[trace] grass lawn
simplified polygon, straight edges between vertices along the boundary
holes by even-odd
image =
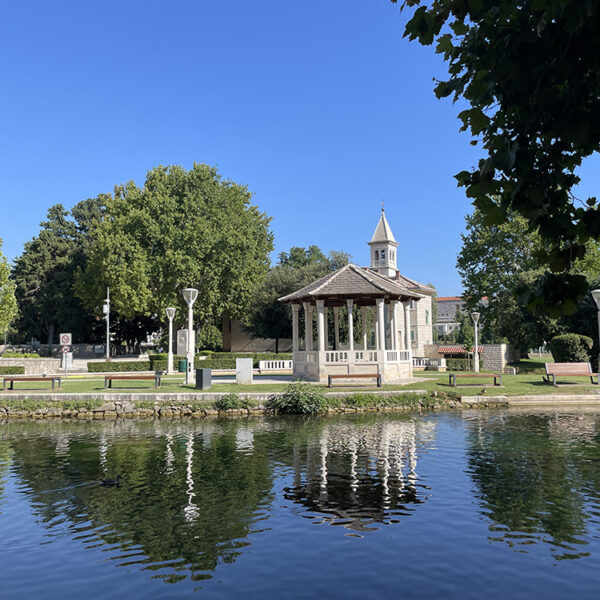
[[[552,359],[548,355],[524,360],[516,364],[519,369],[518,375],[503,375],[503,387],[494,387],[492,379],[467,379],[460,381],[469,385],[456,388],[449,386],[449,373],[425,372],[415,372],[415,376],[424,380],[410,385],[385,385],[379,389],[375,385],[345,386],[334,387],[331,391],[345,391],[364,392],[382,389],[387,391],[402,390],[421,390],[443,392],[455,392],[460,395],[479,395],[485,386],[487,395],[518,395],[572,393],[578,394],[594,392],[600,393],[600,386],[591,384],[587,377],[559,378],[560,387],[555,387],[542,381],[542,376],[545,372],[544,363]],[[94,393],[103,394],[112,391],[104,389],[104,376],[74,376],[63,380],[60,391],[64,393]],[[288,383],[261,383],[261,376],[255,376],[255,383],[251,385],[238,385],[234,383],[214,383],[209,392],[221,393],[236,392],[279,392],[284,390]],[[155,390],[153,381],[113,381],[113,392],[147,393]],[[194,385],[186,386],[182,375],[163,376],[161,388],[157,391],[166,393],[196,392]],[[15,392],[24,391],[51,391],[49,382],[24,382],[17,385]],[[325,390],[329,389],[324,385],[318,385]],[[14,392],[5,391],[8,396]]]

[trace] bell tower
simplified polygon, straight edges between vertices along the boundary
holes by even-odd
[[[398,244],[395,239],[385,215],[384,209],[382,206],[381,216],[375,231],[369,243],[371,255],[371,268],[375,269],[381,274],[392,278],[396,276],[397,268],[397,250]]]

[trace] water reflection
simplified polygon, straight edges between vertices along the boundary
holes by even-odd
[[[378,528],[376,524],[388,524],[398,522],[398,517],[410,515],[415,506],[424,502],[428,496],[428,488],[419,482],[417,470],[417,445],[429,444],[434,438],[434,422],[422,419],[409,418],[359,424],[352,422],[331,422],[324,425],[316,438],[293,445],[294,484],[284,489],[284,497],[308,509],[306,516],[314,519],[317,512],[316,522],[338,525],[357,532],[372,531]]]
[[[541,543],[549,546],[555,559],[571,559],[587,556],[587,539],[590,527],[597,536],[600,481],[600,465],[598,416],[595,411],[572,413],[562,411],[546,412],[530,410],[526,413],[512,412],[495,415],[481,413],[469,418],[469,437],[468,460],[469,471],[477,487],[483,513],[491,520],[489,540],[503,542],[520,551],[526,551],[528,546]]]

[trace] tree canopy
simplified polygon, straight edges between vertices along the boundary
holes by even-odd
[[[167,305],[186,309],[181,290],[187,287],[196,287],[200,291],[194,309],[200,320],[209,320],[225,314],[239,318],[250,301],[253,290],[267,274],[273,237],[269,230],[269,218],[251,203],[251,195],[245,186],[221,178],[216,169],[204,164],[195,164],[189,171],[179,166],[157,167],[149,172],[141,189],[132,182],[115,188],[114,196],[107,200],[105,217],[94,231],[94,243],[85,269],[79,274],[76,286],[77,292],[89,308],[98,307],[105,293],[105,287],[110,286],[112,305],[117,313],[128,320],[136,316],[163,315]]]
[[[247,329],[253,335],[258,337],[275,339],[278,350],[278,339],[292,337],[291,309],[289,305],[285,305],[278,301],[279,298],[299,289],[330,272],[337,270],[349,262],[350,255],[341,251],[332,251],[326,256],[319,247],[313,245],[306,249],[302,247],[293,247],[287,252],[280,253],[278,263],[269,271],[263,284],[257,288],[253,300]]]
[[[589,240],[600,240],[600,210],[596,197],[577,199],[572,190],[580,180],[576,172],[583,159],[600,151],[600,3],[580,0],[433,0],[426,4],[420,0],[405,0],[401,7],[413,10],[404,35],[425,45],[436,43],[436,49],[448,63],[449,79],[436,82],[435,91],[438,98],[451,96],[465,101],[471,106],[459,114],[463,129],[471,132],[473,145],[481,145],[483,154],[476,169],[456,174],[457,179],[489,225],[503,225],[511,211],[525,219],[528,233],[538,232],[542,243],[535,253],[537,265],[548,269],[525,297],[529,310],[556,316],[560,313],[572,313],[588,289],[586,277],[571,270],[576,261],[584,258],[589,249]]]
[[[10,273],[10,268],[6,259],[1,250],[2,242],[0,238],[0,332],[5,332],[11,324],[17,315],[18,309],[15,294],[15,283],[9,279]]]

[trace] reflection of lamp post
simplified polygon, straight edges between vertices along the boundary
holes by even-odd
[[[185,288],[182,293],[185,300],[188,305],[188,324],[187,347],[187,366],[185,384],[189,385],[193,380],[194,344],[195,340],[193,338],[193,305],[197,298],[198,294],[198,290],[194,288]]]
[[[597,306],[599,312],[598,313],[598,321],[599,349],[600,347],[600,289],[596,289],[591,292]],[[598,360],[599,360],[598,369],[600,372],[600,349],[599,351],[599,355]]]
[[[479,363],[478,342],[478,324],[480,316],[480,312],[472,312],[471,315],[474,325],[474,372],[479,372]]]
[[[170,374],[173,372],[173,363],[172,340],[172,328],[174,316],[175,316],[176,308],[170,307],[166,309],[166,314],[169,321],[168,355],[167,366],[167,373]]]

